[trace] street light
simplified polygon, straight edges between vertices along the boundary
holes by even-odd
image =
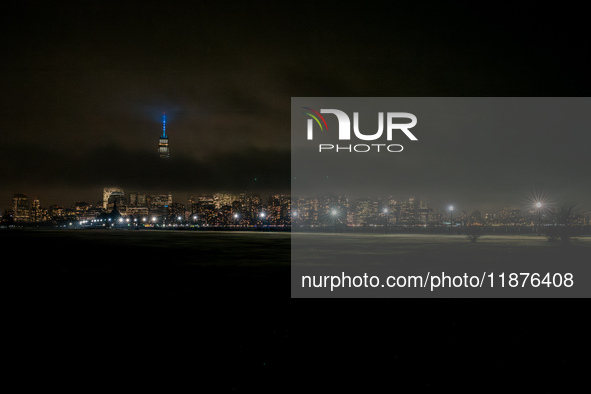
[[[262,231],[264,231],[265,227],[265,225],[264,221],[267,216],[264,212],[261,212],[259,215],[259,216],[261,220],[262,227]]]
[[[389,218],[389,210],[388,208],[384,208],[383,211],[385,215],[385,230],[386,234],[388,232]]]
[[[330,211],[331,218],[332,216],[333,232],[337,233],[336,232],[337,228],[338,210],[334,208]]]
[[[538,211],[538,221],[537,230],[539,233],[541,225],[541,221],[542,203],[538,201],[535,205]]]
[[[453,226],[453,214],[454,206],[452,205],[451,204],[448,208],[450,212],[450,231],[451,233],[451,229]]]

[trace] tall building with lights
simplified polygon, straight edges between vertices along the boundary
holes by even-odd
[[[12,208],[15,221],[20,222],[28,222],[30,219],[30,206],[28,197],[24,194],[15,194],[13,198],[13,204]]]
[[[166,117],[164,113],[163,116],[162,121],[163,127],[163,131],[162,135],[159,139],[159,146],[158,151],[161,158],[168,158],[170,157],[169,150],[169,143],[168,138],[166,134]]]
[[[121,207],[121,201],[125,194],[122,188],[118,187],[103,188],[103,198],[102,202],[103,206],[103,210],[107,210],[113,206],[117,201],[119,204]]]
[[[34,197],[31,204],[30,215],[30,217],[31,221],[36,222],[43,221],[43,214],[40,203],[39,199],[36,197]]]

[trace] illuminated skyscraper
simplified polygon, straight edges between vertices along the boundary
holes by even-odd
[[[104,188],[103,193],[103,209],[106,210],[112,207],[115,202],[116,201],[120,203],[120,207],[122,205],[120,200],[124,197],[124,192],[122,188],[116,187],[112,187],[108,188]]]
[[[164,113],[163,115],[162,121],[163,125],[163,133],[159,140],[159,146],[158,151],[161,158],[168,158],[170,157],[169,152],[169,145],[168,138],[166,134],[166,117]]]
[[[24,194],[15,194],[13,198],[13,205],[12,209],[14,213],[14,219],[18,222],[28,222],[30,219],[30,208],[29,201],[28,197]]]
[[[170,206],[172,205],[172,194],[168,193],[162,193],[158,194],[146,194],[146,202],[148,207],[149,215],[151,216],[164,217],[168,215]]]
[[[35,222],[42,221],[42,212],[39,199],[36,197],[34,197],[31,205],[30,216],[31,221]]]

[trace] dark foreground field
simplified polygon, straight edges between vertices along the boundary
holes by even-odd
[[[7,293],[6,303],[10,311],[5,320],[14,331],[7,338],[19,347],[13,362],[29,369],[56,366],[65,373],[97,373],[106,376],[121,374],[128,378],[138,366],[143,370],[141,381],[157,379],[165,368],[174,367],[177,374],[195,376],[195,386],[205,387],[203,382],[213,383],[214,391],[229,391],[250,388],[262,389],[273,383],[276,371],[287,371],[289,331],[289,306],[290,244],[288,233],[217,233],[169,231],[102,231],[98,230],[34,231],[0,231]],[[213,379],[212,373],[221,373],[224,377]]]
[[[23,289],[23,297],[39,297],[38,301],[55,296],[62,297],[62,302],[81,302],[81,294],[86,300],[107,303],[113,301],[152,304],[168,304],[172,301],[197,306],[207,304],[209,300],[240,299],[265,301],[272,294],[276,297],[290,295],[285,286],[289,278],[290,242],[288,233],[215,233],[179,231],[151,231],[58,230],[54,231],[36,231],[6,232],[2,234],[3,243],[18,251],[10,257],[22,278],[30,282],[27,290]]]
[[[59,370],[42,377],[48,387],[72,384],[74,375],[86,380],[85,388],[122,376],[144,384],[159,381],[165,370],[173,369],[176,377],[190,380],[197,391],[287,392],[294,388],[333,391],[337,387],[355,388],[359,392],[382,390],[385,376],[391,384],[388,391],[407,386],[414,389],[504,387],[503,383],[514,376],[531,383],[544,379],[544,386],[564,389],[569,382],[552,376],[567,376],[578,367],[577,360],[588,355],[588,302],[573,300],[382,299],[364,300],[290,299],[290,233],[202,233],[167,231],[79,231],[1,231],[4,275],[7,289],[5,323],[11,330],[4,340],[17,348],[8,357],[12,365],[28,379],[40,379],[39,371]],[[497,247],[484,237],[476,246],[463,239],[451,239],[438,246],[444,251],[477,258],[479,249],[490,251]],[[435,240],[399,238],[397,256],[411,256],[425,248],[437,248]],[[311,260],[323,257],[325,242],[316,236],[310,236]],[[353,250],[361,240],[337,237],[338,245]],[[528,243],[521,240],[519,250],[527,254]],[[166,391],[171,391],[175,380],[165,380]],[[468,379],[481,381],[478,386],[467,386]],[[530,375],[524,367],[534,367]],[[312,384],[319,377],[322,383]]]

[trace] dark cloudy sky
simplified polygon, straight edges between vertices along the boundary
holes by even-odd
[[[290,97],[314,96],[589,96],[588,61],[584,59],[587,32],[579,9],[564,7],[562,11],[528,6],[473,8],[472,2],[401,4],[390,2],[389,8],[367,2],[266,3],[252,2],[87,2],[69,6],[23,1],[3,11],[0,72],[0,170],[0,210],[8,206],[13,193],[20,192],[41,198],[42,205],[70,204],[77,200],[97,201],[104,186],[119,185],[130,191],[176,191],[175,198],[184,203],[186,192],[245,189],[290,191]],[[160,115],[166,111],[172,159],[163,165],[157,156],[157,140],[161,132]]]

